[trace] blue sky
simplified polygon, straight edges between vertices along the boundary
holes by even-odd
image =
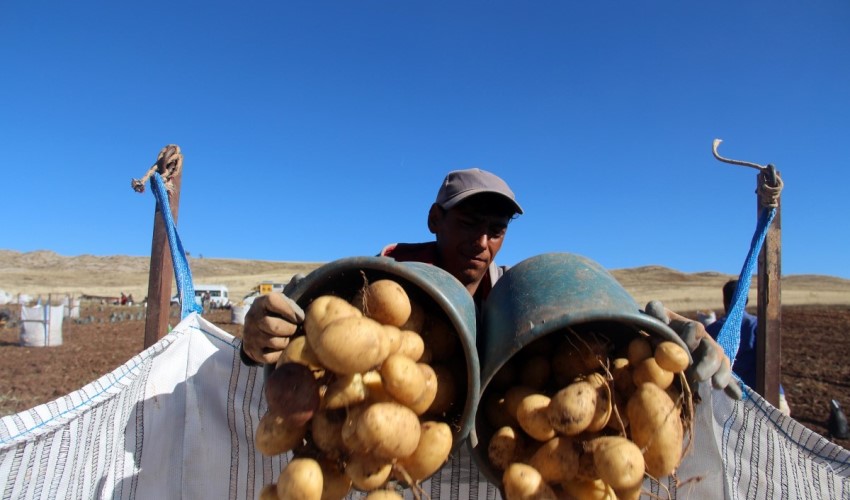
[[[207,257],[320,262],[356,255],[372,255],[389,242],[430,240],[425,216],[447,171],[475,166],[500,174],[513,188],[527,213],[512,223],[499,260],[507,265],[544,252],[575,252],[612,269],[658,264],[686,272],[713,271],[734,274],[741,270],[756,225],[756,170],[717,162],[711,155],[712,140],[722,138],[721,155],[778,167],[782,180],[782,274],[823,274],[850,278],[850,236],[846,190],[850,151],[850,3],[842,0],[717,2],[646,1],[424,2],[403,1],[195,2],[46,2],[13,0],[0,3],[0,141],[4,158],[4,229],[0,248],[22,251],[51,250],[64,255],[150,255],[155,200],[149,189],[141,196],[130,189],[130,179],[141,177],[165,144],[179,144],[185,156],[178,229],[186,251]]]

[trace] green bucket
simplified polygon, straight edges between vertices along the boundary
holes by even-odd
[[[568,253],[546,253],[524,260],[508,270],[493,288],[483,308],[483,324],[479,336],[479,353],[482,365],[480,402],[484,400],[488,386],[498,372],[508,361],[532,342],[568,328],[581,332],[602,325],[607,331],[632,337],[642,331],[658,339],[674,341],[688,352],[686,345],[669,326],[643,312],[632,297],[612,275],[599,264],[585,257]],[[479,468],[492,483],[501,485],[501,475],[491,467],[487,454],[487,447],[494,430],[487,421],[483,412],[476,411],[469,442],[474,460]]]
[[[402,286],[413,301],[418,301],[427,310],[442,311],[457,333],[462,347],[466,375],[464,387],[458,380],[458,400],[464,399],[463,407],[452,411],[448,419],[453,432],[453,450],[457,449],[462,441],[466,439],[471,429],[473,416],[478,404],[480,389],[480,368],[476,342],[476,312],[474,302],[465,287],[449,273],[434,265],[416,262],[399,262],[387,257],[349,257],[328,263],[314,270],[300,281],[289,296],[305,310],[312,301],[322,295],[335,295],[350,301],[365,282],[372,282],[382,279],[392,279]]]

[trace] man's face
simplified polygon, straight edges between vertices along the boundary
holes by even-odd
[[[508,224],[513,214],[486,197],[476,197],[447,210],[434,205],[429,216],[429,226],[436,236],[437,245],[441,261],[440,266],[450,273],[466,286],[479,284],[503,244]]]

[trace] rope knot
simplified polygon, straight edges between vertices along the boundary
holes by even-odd
[[[759,184],[756,191],[759,201],[760,206],[768,208],[778,208],[780,195],[783,188],[784,184],[780,176],[774,172],[770,172],[775,181],[775,185],[772,185],[768,179],[769,176],[763,171],[759,176]]]
[[[179,145],[171,144],[164,147],[160,152],[156,161],[141,179],[131,179],[131,186],[136,192],[143,193],[145,189],[145,185],[148,179],[152,176],[154,172],[158,172],[161,176],[169,193],[173,191],[173,186],[172,179],[179,174],[182,168],[183,157]]]

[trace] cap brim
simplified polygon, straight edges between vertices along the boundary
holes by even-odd
[[[519,204],[515,200],[501,192],[488,189],[470,189],[457,194],[455,196],[444,201],[440,205],[445,209],[450,209],[467,199],[473,196],[481,194],[492,194],[497,195],[509,203],[517,214],[524,214],[523,210]]]

